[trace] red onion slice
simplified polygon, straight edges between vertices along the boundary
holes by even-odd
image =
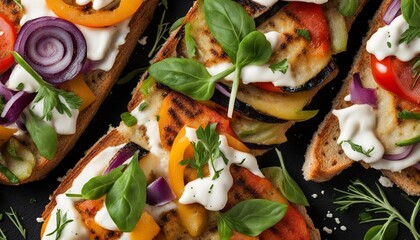
[[[401,14],[401,0],[393,0],[387,9],[382,19],[383,19],[384,23],[388,25],[398,16]]]
[[[224,87],[220,84],[216,83],[215,86],[216,90],[217,90],[221,93],[227,97],[230,97],[230,92],[227,91],[225,87]]]
[[[384,154],[382,158],[387,160],[394,161],[402,160],[403,159],[410,155],[410,154],[413,150],[415,145],[410,145],[405,147],[404,151],[398,154]]]
[[[7,126],[13,123],[18,119],[25,108],[32,102],[35,97],[36,93],[30,93],[22,91],[16,93],[5,105],[2,113],[1,114],[0,121],[0,125]]]
[[[413,167],[420,171],[420,163],[416,163],[418,164],[413,165]]]
[[[19,53],[28,63],[32,68],[42,76],[44,80],[52,84],[58,84],[74,78],[81,70],[86,60],[87,48],[85,39],[81,31],[72,23],[65,20],[53,17],[40,17],[26,22],[22,27],[18,35],[15,45],[15,51]]]
[[[149,153],[149,152],[138,145],[132,142],[128,142],[124,147],[119,150],[115,156],[111,159],[109,164],[107,168],[104,173],[105,174],[109,173],[112,170],[120,166],[126,161],[133,156],[136,151],[139,151],[139,155],[138,158],[140,159]]]
[[[353,76],[353,80],[350,85],[350,98],[352,103],[357,104],[367,104],[373,107],[375,107],[377,102],[377,98],[375,90],[370,88],[364,88],[361,83],[360,75],[356,72]]]
[[[153,206],[161,206],[166,204],[170,202],[176,198],[169,185],[166,180],[162,177],[159,177],[158,179],[153,182],[147,187],[146,192],[147,194],[146,203]]]

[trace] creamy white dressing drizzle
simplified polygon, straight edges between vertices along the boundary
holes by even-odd
[[[89,4],[91,1],[92,3],[92,8],[95,10],[99,10],[107,6],[115,1],[116,0],[76,0],[76,3],[81,6]]]
[[[227,200],[227,194],[233,183],[233,179],[229,170],[230,166],[233,164],[237,164],[250,170],[253,174],[263,178],[264,177],[259,168],[256,158],[251,154],[239,151],[229,146],[226,138],[224,135],[220,135],[220,149],[229,161],[227,165],[226,165],[221,157],[220,157],[214,161],[215,170],[221,170],[219,177],[213,180],[215,173],[213,168],[209,166],[210,175],[201,179],[200,178],[190,182],[185,186],[184,191],[179,201],[182,204],[198,203],[202,205],[207,209],[213,211],[219,211],[225,207]],[[192,142],[196,142],[198,141],[196,133],[196,129],[190,128],[186,128],[186,137]]]
[[[105,204],[103,204],[102,208],[97,212],[94,218],[95,222],[100,226],[106,229],[113,231],[119,231],[118,227],[117,226],[112,219],[107,209],[106,208]]]
[[[291,65],[288,62],[288,68],[285,74],[279,71],[274,71],[271,69],[269,64],[257,65],[248,65],[242,68],[241,75],[241,79],[242,83],[247,84],[259,82],[271,82],[275,86],[284,86],[295,87],[299,85],[293,74]],[[277,50],[280,44],[281,33],[273,31],[264,34],[269,42],[271,46],[273,52]],[[233,65],[229,62],[222,62],[207,68],[208,72],[213,76],[227,69]],[[235,72],[225,77],[225,80],[234,81]]]
[[[420,53],[420,38],[415,38],[409,43],[405,42],[400,44],[399,42],[402,34],[409,26],[405,20],[402,15],[394,19],[390,24],[378,29],[367,42],[366,50],[370,53],[375,55],[378,60],[382,60],[389,56],[396,56],[400,60],[406,62],[412,59]]]
[[[50,121],[44,119],[44,123],[45,122],[54,128],[57,134],[63,135],[67,135],[74,134],[76,131],[77,118],[79,113],[79,109],[71,109],[63,97],[59,96],[60,100],[70,109],[71,117],[65,113],[61,114],[54,108],[52,111],[52,116]],[[43,99],[36,103],[34,101],[28,105],[28,109],[32,110],[33,113],[40,118],[43,117],[44,101]]]
[[[156,157],[156,159],[160,163],[155,165],[154,172],[159,176],[167,177],[167,172],[169,157],[169,153],[163,147],[160,139],[159,128],[157,118],[160,108],[160,104],[153,104],[152,102],[148,102],[148,107],[140,111],[137,105],[131,113],[137,120],[137,124],[141,126],[145,126],[146,130],[146,134],[148,138],[148,141],[150,152],[149,154],[151,154]],[[143,100],[139,105],[143,103]]]

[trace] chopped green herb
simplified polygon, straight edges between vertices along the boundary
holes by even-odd
[[[340,13],[344,16],[349,17],[354,16],[357,11],[357,10],[359,7],[359,0],[339,0],[338,3],[338,9]]]
[[[420,120],[420,112],[413,112],[407,111],[403,111],[398,113],[398,118],[405,119],[413,119]]]
[[[25,239],[26,239],[26,236],[27,232],[25,228],[23,226],[17,214],[13,209],[14,208],[10,207],[11,211],[12,212],[6,212],[7,217],[8,217],[13,224]]]
[[[388,42],[386,43],[388,48],[391,48],[392,46],[391,42]]]
[[[287,72],[288,68],[288,62],[286,58],[277,63],[273,64],[269,66],[270,68],[273,72],[274,73],[275,71],[279,71],[284,74]]]
[[[0,240],[7,240],[7,238],[2,229],[0,227]]]
[[[11,184],[17,185],[19,184],[19,180],[18,177],[5,166],[1,164],[0,165],[0,173],[1,173],[9,180]]]
[[[413,76],[414,80],[415,79],[413,83],[411,88],[414,89],[414,87],[415,87],[417,83],[420,78],[420,57],[417,57],[414,61],[413,65],[411,69]]]
[[[149,77],[144,80],[143,80],[142,84],[140,88],[140,92],[144,95],[146,95],[150,94],[155,83],[155,81],[150,75]]]
[[[3,219],[3,215],[4,214],[0,213],[0,221],[4,220]]]
[[[15,142],[13,141],[8,141],[6,146],[6,150],[9,156],[16,160],[23,161],[24,159],[17,154],[16,149]]]
[[[159,23],[158,26],[156,38],[153,46],[151,50],[148,55],[149,58],[153,56],[158,50],[162,44],[160,44],[163,39],[164,41],[164,36],[168,31],[169,33],[169,23],[164,23],[165,16],[166,14],[166,10],[164,10]]]
[[[37,202],[36,198],[30,198],[29,203],[32,204],[36,203]]]
[[[15,88],[19,91],[22,91],[24,89],[25,85],[23,83],[19,83],[17,87]]]
[[[407,44],[411,42],[413,40],[419,37],[420,37],[420,27],[417,27],[409,26],[409,28],[401,34],[400,41],[399,39],[399,44],[406,42]]]
[[[196,46],[197,46],[196,42],[192,36],[191,35],[191,31],[192,25],[191,23],[187,23],[185,26],[185,40],[186,44],[187,52],[189,58],[192,58],[196,56]]]
[[[67,224],[74,221],[71,219],[67,219],[67,211],[62,217],[61,214],[61,209],[58,209],[56,212],[56,229],[46,235],[46,236],[50,236],[54,234],[55,232],[55,239],[58,240],[60,237],[62,232]]]
[[[82,194],[78,194],[66,193],[65,195],[70,198],[83,198],[83,195]]]
[[[5,98],[2,96],[0,96],[0,112],[3,112],[4,107],[6,103]]]
[[[169,30],[169,32],[172,32],[182,25],[183,21],[184,21],[185,17],[180,17],[182,18],[177,19],[172,25]]]
[[[311,38],[309,30],[305,29],[300,29],[296,28],[295,30],[298,35],[304,38],[309,41],[311,40]]]
[[[419,134],[418,136],[408,139],[397,142],[395,145],[400,147],[405,146],[407,146],[415,144],[420,142],[420,135]]]
[[[371,148],[366,151],[364,150],[362,146],[352,142],[351,140],[345,140],[341,142],[340,145],[345,142],[346,143],[350,144],[351,147],[353,151],[359,152],[360,153],[368,157],[371,157],[370,152],[371,154],[374,149],[374,147]]]
[[[159,121],[160,120],[160,116],[158,115],[156,115],[156,121]]]
[[[138,110],[141,111],[145,110],[148,106],[148,103],[144,101],[143,102],[139,104]]]
[[[18,5],[23,11],[24,8],[22,4],[21,5],[21,0],[13,0],[17,6]]]
[[[126,126],[131,127],[137,124],[137,119],[128,112],[125,112],[120,115],[121,119],[124,123]]]
[[[142,67],[133,70],[126,75],[122,78],[117,81],[117,84],[120,85],[127,83],[131,81],[137,76],[138,76],[142,73],[147,70],[147,67]]]

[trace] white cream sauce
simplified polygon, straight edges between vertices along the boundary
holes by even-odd
[[[253,2],[255,2],[266,7],[270,7],[274,5],[274,4],[278,2],[278,0],[253,0]],[[328,0],[284,0],[282,1],[287,1],[291,2],[294,1],[307,2],[311,3],[322,4],[328,2]]]
[[[368,52],[375,55],[378,60],[382,60],[389,56],[396,56],[400,60],[406,62],[412,59],[420,53],[420,38],[415,38],[409,43],[406,42],[399,44],[400,39],[403,32],[409,27],[408,23],[404,19],[402,15],[394,19],[390,24],[378,29],[372,36],[368,41],[366,48]]]
[[[239,151],[229,146],[226,138],[224,135],[220,135],[220,149],[229,161],[226,165],[221,157],[220,157],[213,162],[216,170],[221,170],[220,175],[217,179],[213,179],[215,172],[213,168],[209,166],[210,175],[201,179],[197,179],[188,183],[185,187],[183,194],[179,200],[180,204],[185,204],[198,203],[202,205],[207,209],[213,211],[219,211],[225,207],[227,200],[227,194],[233,184],[233,179],[230,173],[229,169],[232,164],[237,164],[250,170],[254,174],[260,177],[264,177],[259,168],[256,158],[251,154]],[[192,142],[196,142],[198,141],[196,133],[196,129],[190,128],[186,128],[186,137]]]
[[[61,114],[54,108],[52,111],[52,116],[50,121],[47,121],[44,117],[44,121],[55,129],[56,133],[62,135],[67,135],[74,134],[76,131],[77,118],[79,113],[79,109],[71,109],[63,97],[59,96],[60,100],[70,109],[71,117],[65,113]],[[28,109],[31,109],[36,116],[41,117],[43,116],[44,103],[44,99],[36,103],[34,101],[28,105]]]
[[[109,5],[115,1],[116,0],[76,0],[76,3],[81,6],[89,4],[91,1],[92,3],[92,8],[95,10],[99,10]]]
[[[112,219],[107,209],[106,208],[105,204],[104,204],[101,209],[97,212],[94,218],[95,222],[100,226],[106,229],[113,231],[119,231],[118,227]]]
[[[273,71],[269,66],[269,64],[257,65],[248,65],[242,68],[241,77],[242,83],[246,84],[258,82],[271,82],[275,86],[284,86],[295,87],[299,85],[293,74],[291,65],[288,62],[288,68],[285,74],[279,71]],[[281,33],[273,31],[266,33],[264,33],[271,46],[273,52],[277,50],[280,44]],[[227,62],[223,62],[214,65],[207,68],[208,72],[213,76],[231,67],[233,63]],[[234,81],[235,72],[225,77],[225,80]]]
[[[386,160],[382,158],[385,152],[384,148],[382,144],[375,135],[376,123],[376,114],[372,107],[366,104],[356,104],[347,108],[339,110],[333,110],[333,114],[338,118],[340,127],[340,135],[337,141],[339,144],[345,140],[350,140],[354,143],[362,146],[363,150],[367,151],[369,149],[374,148],[369,157],[361,153],[354,151],[348,143],[342,143],[342,148],[347,157],[355,161],[363,160],[370,165],[370,167],[377,169],[386,169],[394,172],[398,172],[406,168],[414,165],[420,161],[420,144],[417,144],[409,156],[401,160],[395,161]]]

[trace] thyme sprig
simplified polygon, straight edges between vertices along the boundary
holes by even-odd
[[[149,59],[151,57],[161,48],[162,44],[162,40],[166,40],[164,36],[169,32],[170,27],[168,22],[163,22],[165,21],[166,9],[165,9],[161,17],[160,21],[158,25],[156,37],[154,44],[148,55]]]
[[[62,217],[61,214],[61,209],[58,209],[56,212],[56,229],[46,235],[46,236],[50,236],[54,234],[55,232],[56,236],[55,239],[58,240],[60,237],[62,232],[67,224],[73,221],[72,219],[67,219],[67,211]]]
[[[378,233],[378,239],[383,239],[383,238],[388,226],[391,226],[391,222],[395,221],[401,223],[409,229],[415,240],[420,240],[420,235],[415,224],[418,213],[420,209],[420,197],[415,204],[410,219],[408,220],[395,208],[390,204],[383,190],[377,185],[376,185],[379,192],[379,195],[359,180],[355,180],[350,186],[349,184],[347,191],[336,189],[335,190],[344,195],[334,199],[334,204],[339,206],[336,210],[343,211],[356,204],[365,204],[369,206],[365,211],[369,213],[382,214],[388,215],[388,217],[382,217],[363,220],[362,223],[385,221]]]
[[[7,217],[8,217],[13,224],[25,239],[26,239],[27,230],[24,227],[19,218],[17,214],[13,209],[14,208],[10,207],[11,212],[6,212]]]

